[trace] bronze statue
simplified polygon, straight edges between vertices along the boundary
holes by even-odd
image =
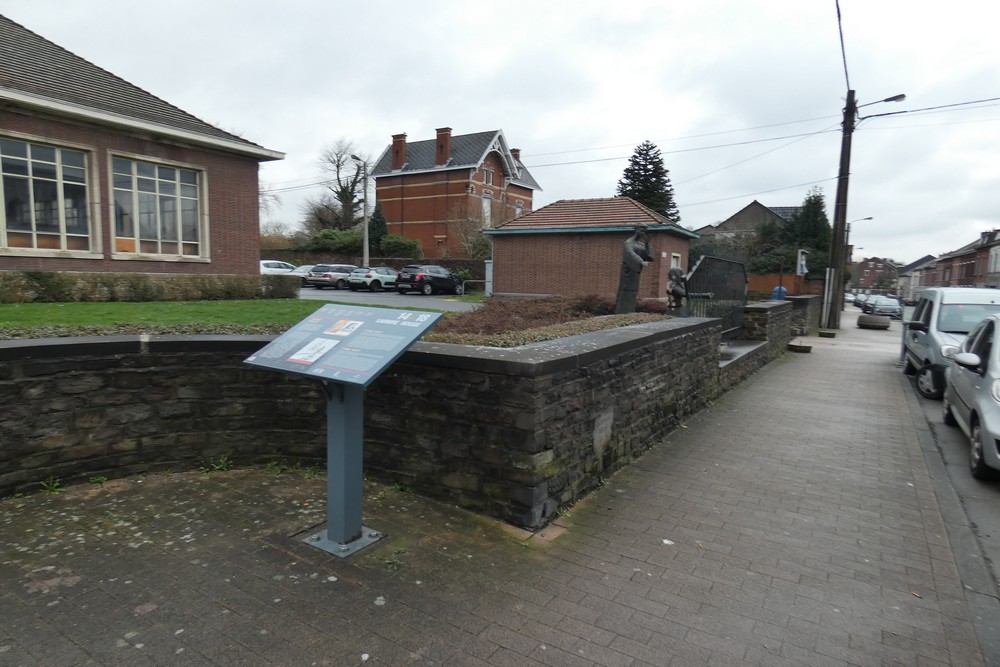
[[[620,281],[616,298],[616,314],[635,313],[641,272],[644,266],[653,260],[651,248],[646,227],[642,225],[637,225],[632,236],[625,241],[620,276]]]
[[[669,269],[668,276],[667,298],[669,311],[676,315],[686,315],[684,308],[685,303],[684,299],[688,297],[686,280],[683,270],[677,267]]]

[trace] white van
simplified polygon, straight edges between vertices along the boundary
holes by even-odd
[[[926,398],[935,399],[941,398],[944,386],[944,371],[948,361],[945,354],[951,348],[958,348],[968,333],[989,314],[1000,311],[1000,289],[984,288],[934,287],[923,290],[904,334],[905,372],[910,375],[916,374],[916,391]]]

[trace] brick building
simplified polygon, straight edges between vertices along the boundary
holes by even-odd
[[[638,298],[661,298],[666,296],[668,270],[676,266],[688,272],[688,245],[698,234],[671,223],[663,216],[626,196],[598,199],[560,200],[485,232],[493,241],[493,290],[495,294],[527,294],[596,295],[614,299],[618,288],[624,242],[634,231],[636,225],[647,225],[654,261],[642,271]]]
[[[533,193],[541,188],[521,162],[519,149],[510,149],[501,130],[453,136],[451,128],[437,128],[435,139],[408,143],[406,134],[393,135],[392,142],[382,153],[371,172],[376,184],[376,196],[386,220],[387,231],[419,242],[427,257],[466,256],[468,243],[485,227],[493,227],[532,210]]]
[[[715,225],[708,225],[695,230],[701,237],[728,238],[734,238],[755,233],[762,224],[769,223],[782,226],[803,209],[803,206],[790,206],[768,207],[755,200],[725,220]]]
[[[0,270],[221,274],[259,274],[258,169],[260,161],[281,159],[283,155],[214,127],[53,43],[0,15],[0,202]]]
[[[851,285],[854,289],[867,290],[873,290],[894,291],[897,286],[897,278],[899,266],[891,260],[877,257],[869,257],[853,264],[852,270]]]

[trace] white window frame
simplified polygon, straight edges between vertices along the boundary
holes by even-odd
[[[207,192],[205,171],[197,166],[160,160],[146,156],[117,153],[109,156],[112,256],[116,259],[154,259],[168,261],[209,261],[207,212]],[[130,202],[131,209],[122,214],[126,202]],[[126,162],[130,168],[129,174],[121,168]],[[130,216],[131,220],[125,219],[122,215]]]
[[[50,257],[55,256],[99,260],[101,251],[99,224],[92,211],[92,173],[93,153],[89,148],[62,142],[56,143],[21,134],[5,132],[1,137],[7,146],[0,153],[0,254]],[[8,198],[19,185],[26,186],[27,201],[23,204],[29,218],[26,228],[10,228],[8,218]],[[36,198],[44,187],[55,188],[55,207],[48,207],[48,229],[39,220],[45,214]],[[74,190],[78,195],[82,191],[82,203],[72,205]],[[82,215],[84,221],[78,230],[72,222]],[[23,153],[17,146],[23,144]]]

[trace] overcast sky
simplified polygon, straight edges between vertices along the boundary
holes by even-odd
[[[275,221],[297,224],[305,197],[319,195],[319,154],[341,138],[353,142],[360,154],[376,159],[397,132],[414,141],[432,139],[438,127],[451,127],[455,135],[500,129],[544,190],[535,196],[535,209],[557,200],[611,196],[637,144],[649,139],[662,150],[684,226],[694,228],[722,221],[755,199],[768,206],[798,206],[814,185],[822,188],[831,222],[840,152],[842,109],[849,84],[862,106],[904,92],[907,101],[860,108],[861,116],[915,110],[861,121],[854,135],[847,220],[873,217],[850,225],[856,258],[875,256],[908,262],[954,250],[1000,224],[1000,100],[921,113],[916,110],[1000,97],[1000,4],[994,0],[952,0],[944,4],[898,0],[840,0],[846,62],[842,59],[836,0],[571,0],[512,0],[498,5],[442,0],[269,0],[174,0],[168,4],[126,0],[7,0],[1,12],[29,29],[208,122],[288,156],[262,166],[262,183],[281,192],[282,205],[270,214]]]

